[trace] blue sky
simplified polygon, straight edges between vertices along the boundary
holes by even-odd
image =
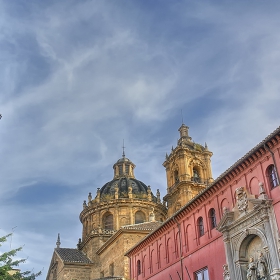
[[[13,1],[1,0],[0,5],[0,111],[3,116],[0,122],[0,174],[1,178],[0,193],[0,235],[14,231],[13,239],[6,244],[6,248],[25,245],[21,256],[29,259],[21,269],[45,270],[39,279],[45,279],[58,232],[60,232],[62,247],[75,247],[82,230],[78,217],[89,191],[95,194],[97,189],[113,178],[112,165],[122,156],[122,143],[125,138],[126,154],[136,165],[135,174],[138,179],[151,186],[153,191],[159,188],[163,197],[166,189],[165,171],[162,165],[166,154],[177,141],[183,113],[184,123],[190,127],[190,135],[196,143],[206,144],[214,154],[212,158],[213,177],[217,177],[244,154],[279,126],[280,78],[280,1],[173,1],[107,0]]]

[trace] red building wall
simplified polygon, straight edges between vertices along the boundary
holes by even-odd
[[[210,280],[223,280],[223,265],[227,263],[222,233],[211,227],[211,220],[209,216],[209,212],[212,207],[215,211],[217,225],[222,218],[224,209],[226,208],[231,210],[235,204],[235,190],[242,186],[246,188],[249,193],[253,194],[257,197],[259,194],[259,183],[263,181],[265,191],[269,198],[273,200],[273,206],[276,218],[276,223],[279,230],[280,220],[280,189],[278,180],[278,186],[271,188],[269,180],[267,176],[267,169],[271,164],[275,164],[277,170],[280,171],[280,129],[278,129],[236,163],[224,173],[208,188],[201,194],[191,201],[172,217],[167,220],[164,224],[126,254],[130,257],[131,267],[131,279],[139,280],[150,279],[156,280],[171,279],[195,279],[195,272],[207,267]],[[199,233],[198,220],[199,218],[203,219],[204,233],[201,237]]]

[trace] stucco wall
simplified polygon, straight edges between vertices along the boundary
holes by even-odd
[[[117,238],[111,245],[101,252],[100,257],[100,272],[104,271],[104,276],[110,276],[109,266],[113,263],[114,265],[114,276],[123,276],[127,279],[129,279],[129,258],[124,256],[125,252],[142,239],[147,235],[147,232],[129,233],[122,232]]]

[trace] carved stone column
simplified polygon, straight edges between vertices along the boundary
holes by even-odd
[[[228,270],[230,277],[230,279],[242,280],[242,278],[236,278],[235,276],[235,272],[233,259],[231,247],[230,241],[229,234],[228,232],[223,232],[223,239],[225,247],[226,255],[227,262],[229,270]]]
[[[223,266],[224,273],[223,271],[223,279],[226,280],[231,280],[229,272],[228,266],[229,265],[225,264]]]
[[[268,242],[268,247],[271,258],[271,263],[273,271],[272,271],[271,275],[271,279],[274,280],[280,280],[279,258],[278,254],[276,250],[275,240],[274,240],[271,227],[268,216],[265,216],[264,219],[264,223],[265,231]]]
[[[119,228],[119,207],[117,204],[115,207],[115,212],[114,210],[115,214],[115,227],[116,225],[115,229],[118,230]]]
[[[133,207],[131,206],[129,207],[130,213],[130,224],[134,224],[135,222],[133,218]]]

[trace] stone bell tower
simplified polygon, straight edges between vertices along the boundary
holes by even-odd
[[[163,164],[166,170],[167,182],[167,194],[163,199],[167,202],[168,210],[168,217],[172,216],[177,211],[195,196],[209,185],[213,181],[211,167],[211,160],[212,152],[209,151],[207,145],[203,146],[192,141],[192,139],[188,134],[188,127],[183,123],[179,129],[180,134],[180,138],[175,149],[172,147],[170,155],[166,154],[166,158]]]

